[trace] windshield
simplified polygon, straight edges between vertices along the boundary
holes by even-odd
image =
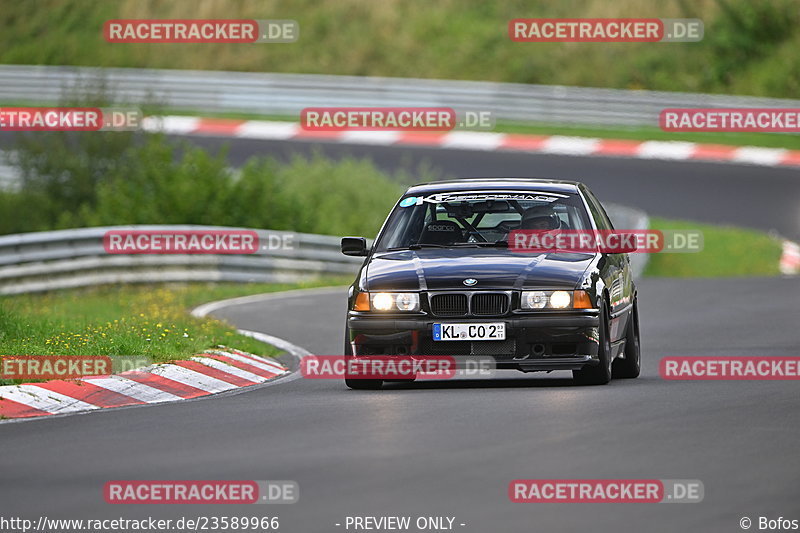
[[[525,191],[474,192],[442,193],[422,197],[407,196],[403,198],[390,216],[376,245],[376,251],[380,252],[413,247],[444,247],[505,245],[509,232],[518,229],[542,230],[559,229],[579,230],[592,228],[582,200],[577,194],[545,193]]]

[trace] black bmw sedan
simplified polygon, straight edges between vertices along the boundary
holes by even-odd
[[[452,356],[457,359],[490,357],[499,369],[516,369],[524,372],[570,370],[579,384],[607,384],[613,377],[636,378],[641,370],[637,294],[627,253],[604,250],[553,250],[536,253],[516,249],[508,244],[515,231],[527,230],[596,232],[615,229],[601,204],[586,186],[578,182],[516,178],[487,178],[435,182],[413,186],[404,193],[391,212],[370,249],[363,237],[342,238],[343,254],[366,257],[349,291],[344,358],[375,356]],[[345,377],[350,388],[380,388],[382,380]]]

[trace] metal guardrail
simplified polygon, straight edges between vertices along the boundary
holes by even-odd
[[[496,119],[502,120],[601,126],[657,126],[659,112],[666,107],[758,107],[799,108],[800,100],[747,97],[689,93],[644,91],[465,81],[318,75],[174,70],[0,65],[0,101],[58,103],[65,89],[102,77],[121,103],[134,105],[154,101],[171,109],[201,112],[240,112],[258,114],[297,116],[303,108],[313,106],[440,106],[472,111],[490,111]]]
[[[243,229],[216,226],[179,225],[162,226],[139,225],[86,228],[0,236],[0,296],[105,284],[169,282],[290,282],[316,278],[322,275],[354,274],[362,262],[362,258],[343,256],[340,251],[340,237],[256,229],[261,243],[267,243],[270,236],[291,236],[292,248],[262,249],[253,254],[231,255],[189,254],[108,254],[103,247],[103,235],[110,230],[182,231],[187,230],[226,230]],[[644,229],[648,223],[646,215],[638,210],[617,206],[606,206],[617,228]],[[634,273],[640,275],[646,260],[646,254],[633,254]]]
[[[231,230],[239,228],[187,225],[157,226],[136,225],[87,228],[0,236],[0,294],[8,295],[105,284],[123,283],[176,282],[290,282],[314,278],[323,275],[349,274],[356,271],[363,259],[345,256],[340,253],[340,238],[330,236],[276,231],[256,230],[262,243],[267,242],[270,235],[291,236],[293,247],[289,249],[260,250],[254,254],[236,255],[189,254],[171,255],[138,254],[134,255],[107,254],[103,246],[103,235],[110,230],[141,230],[164,231],[199,230]]]

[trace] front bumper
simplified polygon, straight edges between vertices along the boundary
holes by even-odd
[[[566,314],[549,313],[536,316],[530,314],[492,317],[445,319],[428,316],[375,316],[369,313],[349,312],[347,323],[350,334],[349,339],[353,355],[434,355],[453,356],[459,359],[473,357],[483,359],[489,357],[494,360],[498,369],[515,369],[525,371],[575,370],[598,363],[598,332],[599,320],[597,311],[588,310]],[[433,341],[433,323],[471,323],[502,322],[506,323],[506,340],[500,341]]]

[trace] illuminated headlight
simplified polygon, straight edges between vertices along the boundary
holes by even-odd
[[[401,311],[417,311],[420,309],[419,300],[419,295],[416,293],[385,293],[374,293],[370,295],[371,299],[371,305],[372,309],[380,311],[390,311],[394,310]]]
[[[540,309],[589,309],[594,307],[588,293],[582,290],[572,291],[565,291],[561,290],[551,291],[538,291],[523,291],[521,294],[521,307],[523,310]]]
[[[561,309],[569,307],[571,302],[571,297],[569,293],[565,291],[554,291],[550,297],[550,306],[557,309]]]

